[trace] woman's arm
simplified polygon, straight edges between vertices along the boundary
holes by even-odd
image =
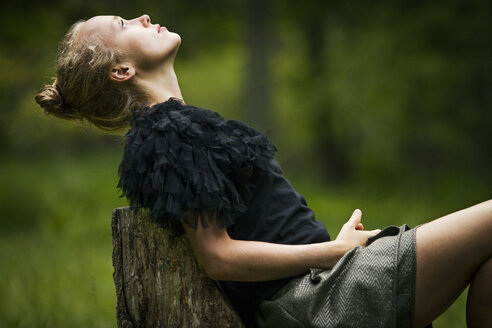
[[[263,281],[283,278],[305,273],[311,268],[331,268],[348,251],[357,245],[366,245],[368,237],[376,234],[380,230],[362,231],[361,218],[361,212],[357,209],[350,219],[342,228],[335,241],[302,245],[288,245],[263,242],[235,240],[231,239],[226,230],[219,228],[213,224],[206,228],[201,227],[199,219],[197,228],[193,229],[185,224],[183,226],[199,261],[203,266],[210,277],[215,280],[248,281]]]

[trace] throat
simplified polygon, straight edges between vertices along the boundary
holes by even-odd
[[[151,105],[164,102],[171,98],[175,98],[177,100],[184,103],[183,97],[182,95],[177,77],[173,69],[168,70],[164,70],[158,74],[146,76],[142,76],[139,82],[142,88],[148,96]]]

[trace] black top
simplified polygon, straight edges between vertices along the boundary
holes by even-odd
[[[169,220],[179,225],[182,219],[186,224],[196,227],[197,212],[217,211],[218,215],[217,224],[226,228],[232,239],[262,241],[286,244],[303,244],[327,241],[331,239],[322,223],[315,220],[314,213],[307,206],[305,199],[298,193],[284,176],[278,163],[274,156],[275,148],[266,137],[242,122],[223,119],[215,112],[183,104],[176,100],[171,99],[163,103],[135,112],[131,122],[131,128],[126,137],[123,158],[119,168],[120,180],[118,186],[129,200],[131,205],[139,205],[152,209],[152,216],[158,222]],[[289,279],[261,282],[219,282],[247,326],[252,326],[255,311],[261,301],[274,295]],[[204,227],[208,225],[207,215],[201,215]]]

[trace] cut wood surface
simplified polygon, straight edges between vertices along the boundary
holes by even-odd
[[[181,233],[171,225],[165,227],[151,221],[149,211],[144,209],[133,210],[127,206],[113,210],[112,222],[114,279],[117,298],[116,312],[118,327],[130,328],[145,327],[244,327],[236,312],[218,288],[217,284],[208,277],[196,260],[186,235]]]

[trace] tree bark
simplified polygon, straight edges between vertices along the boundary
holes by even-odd
[[[220,291],[217,284],[209,278],[196,260],[189,242],[185,235],[171,225],[163,226],[152,221],[148,210],[124,207],[113,210],[112,223],[114,280],[116,289],[117,301],[116,311],[118,327],[130,328],[149,327],[244,327],[238,315],[225,297]]]

